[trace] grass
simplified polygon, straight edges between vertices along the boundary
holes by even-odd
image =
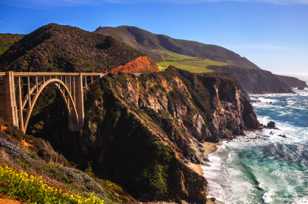
[[[221,62],[208,59],[202,59],[200,58],[183,55],[168,51],[160,51],[161,55],[164,58],[163,61],[158,62],[158,65],[161,71],[162,71],[171,65],[183,70],[188,71],[195,73],[204,73],[209,72],[211,71],[207,68],[210,66],[224,66],[228,64]]]
[[[5,51],[9,49],[11,45],[12,45],[16,42],[22,38],[21,36],[12,34],[0,34],[0,55],[2,55]]]
[[[22,171],[18,171],[9,167],[0,166],[0,194],[4,194],[12,198],[23,201],[27,203],[44,204],[50,204],[54,203],[63,204],[104,204],[103,200],[94,194],[82,195],[70,192],[65,192],[58,188],[48,185],[42,177],[38,176],[34,176]]]

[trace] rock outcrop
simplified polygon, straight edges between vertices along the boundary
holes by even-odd
[[[81,169],[91,168],[96,175],[119,184],[136,199],[143,201],[169,201],[195,203],[205,203],[207,188],[207,182],[203,177],[190,168],[191,164],[202,164],[205,160],[204,147],[203,142],[212,141],[216,142],[223,138],[230,139],[238,135],[242,135],[244,130],[252,130],[260,127],[247,95],[234,81],[222,76],[199,74],[193,74],[175,69],[170,67],[166,72],[138,74],[120,74],[108,75],[92,87],[86,98],[86,118],[84,130],[75,134],[65,129],[65,116],[49,117],[54,114],[60,115],[61,110],[47,111],[41,118],[49,118],[43,123],[36,119],[36,123],[31,123],[33,133],[38,124],[44,124],[42,128],[53,146],[67,158],[78,164]]]
[[[206,150],[204,143],[208,141],[216,142],[222,139],[231,139],[239,135],[243,135],[245,130],[253,130],[260,127],[246,92],[241,90],[236,82],[226,77],[213,74],[194,74],[170,68],[163,72],[136,74],[110,74],[91,86],[86,98],[86,117],[84,129],[79,132],[72,132],[68,130],[67,117],[61,97],[56,97],[51,104],[42,99],[30,122],[29,134],[48,140],[56,150],[64,155],[66,159],[75,163],[81,169],[91,169],[96,176],[105,180],[110,180],[120,185],[131,195],[139,201],[166,201],[196,203],[206,203],[207,183],[203,176],[190,167],[194,165],[203,164],[206,159],[205,155]]]
[[[153,72],[158,72],[159,70],[158,66],[148,57],[146,56],[141,56],[129,62],[124,65],[121,65],[117,67],[115,67],[111,69],[111,73],[134,73]]]
[[[94,169],[99,174],[123,185],[135,197],[142,200],[170,200],[176,201],[183,200],[190,203],[205,203],[206,187],[206,180],[187,167],[188,162],[201,163],[205,160],[201,143],[208,141],[217,141],[223,138],[231,138],[243,134],[243,130],[259,128],[259,124],[245,92],[241,91],[233,81],[219,76],[196,75],[170,68],[164,72],[156,74],[143,74],[139,76],[131,75],[110,75],[101,80],[100,84],[91,92],[88,99],[86,124],[83,138],[90,140],[87,152],[93,153],[89,158],[93,159]]]

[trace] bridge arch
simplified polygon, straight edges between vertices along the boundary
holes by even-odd
[[[55,86],[64,100],[68,111],[70,120],[69,127],[72,130],[80,130],[83,126],[85,114],[84,109],[84,92],[89,90],[89,85],[93,83],[97,79],[101,78],[108,73],[88,72],[80,72],[78,73],[74,72],[70,73],[66,72],[16,72],[11,71],[7,72],[0,72],[0,117],[2,118],[25,133],[29,124],[30,119],[34,108],[37,103],[37,101],[45,89],[50,86]]]
[[[33,98],[29,109],[27,110],[23,127],[25,133],[27,129],[34,109],[37,104],[38,99],[40,98],[42,94],[48,87],[53,86],[58,90],[64,101],[66,105],[67,110],[69,114],[72,118],[69,119],[71,119],[73,123],[78,123],[79,118],[77,108],[72,94],[69,88],[68,87],[62,80],[54,78],[55,79],[50,79],[46,81],[38,87],[36,92]],[[30,98],[26,99],[29,100],[29,99]],[[27,96],[30,97],[32,96]]]

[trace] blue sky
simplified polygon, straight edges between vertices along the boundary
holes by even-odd
[[[248,58],[263,68],[276,73],[291,74],[304,73],[308,75],[308,0],[0,0],[0,33],[28,33],[45,24],[52,22],[77,26],[90,31],[100,26],[132,25],[147,29],[153,32],[166,34],[178,38],[194,40],[207,43],[220,45],[233,50]]]

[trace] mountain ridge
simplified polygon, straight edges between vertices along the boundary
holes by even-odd
[[[290,93],[294,87],[302,89],[308,86],[305,82],[292,77],[280,76],[261,69],[256,65],[247,59],[232,51],[219,46],[203,44],[195,41],[179,40],[170,37],[166,35],[157,34],[135,27],[125,26],[115,27],[99,27],[93,32],[86,31],[76,27],[54,24],[47,24],[18,40],[14,44],[9,46],[5,52],[0,57],[0,65],[4,70],[37,71],[97,71],[108,72],[113,68],[133,63],[137,58],[146,55],[152,58],[161,71],[171,66],[184,70],[196,73],[216,72],[227,75],[238,80],[240,86],[250,93]],[[141,65],[145,68],[135,70],[157,70],[155,66],[148,67],[149,63]],[[130,67],[130,72],[134,72],[134,68]]]
[[[302,89],[308,86],[305,82],[294,77],[276,75],[260,68],[255,64],[247,59],[232,51],[216,45],[208,45],[194,41],[180,40],[165,35],[156,34],[136,27],[124,26],[117,27],[98,27],[95,32],[103,34],[103,35],[112,36],[133,47],[136,49],[146,53],[157,61],[159,65],[165,68],[171,65],[187,71],[198,72],[216,72],[227,75],[238,80],[240,86],[250,93],[286,93],[293,92],[292,89],[297,88]],[[259,81],[257,77],[261,77]]]
[[[258,68],[253,63],[242,57],[238,54],[232,51],[217,45],[206,44],[195,41],[190,40],[176,39],[163,34],[156,34],[146,30],[137,27],[131,26],[121,26],[117,27],[100,27],[95,30],[96,33],[99,33],[112,36],[135,48],[144,51],[152,57],[157,60],[164,58],[156,52],[155,53],[155,49],[164,49],[168,51],[174,52],[178,54],[187,55],[191,57],[206,58],[219,61],[226,62],[230,62],[233,64],[240,66],[247,66],[247,65],[251,68]]]
[[[6,69],[29,71],[55,70],[70,71],[107,71],[114,67],[124,64],[142,55],[140,52],[118,41],[111,37],[89,32],[76,27],[53,24],[48,24],[37,29],[24,37],[19,41],[10,47],[5,53],[0,56],[0,65]]]

